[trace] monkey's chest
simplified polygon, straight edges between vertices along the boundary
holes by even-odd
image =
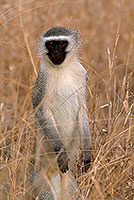
[[[57,127],[59,131],[60,135],[63,139],[64,140],[65,138],[65,143],[68,143],[70,140],[73,135],[77,125],[77,119],[79,107],[78,94],[79,93],[77,91],[69,90],[70,89],[66,90],[56,91],[52,100],[51,108],[56,124]],[[67,141],[68,139],[68,142]]]

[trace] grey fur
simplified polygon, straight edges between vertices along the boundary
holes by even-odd
[[[78,35],[77,31],[75,31],[62,27],[54,27],[50,29],[42,35],[42,36],[47,38],[51,36],[73,36],[73,37],[76,41],[77,43],[78,41]]]
[[[45,44],[41,43],[41,66],[38,75],[35,86],[33,90],[32,97],[33,107],[35,111],[35,121],[36,131],[41,144],[37,145],[37,154],[41,154],[41,148],[45,148],[45,150],[48,155],[53,151],[58,155],[57,158],[58,166],[61,172],[64,173],[70,169],[71,171],[75,173],[77,164],[75,160],[80,160],[79,163],[84,162],[85,166],[84,171],[87,171],[89,167],[91,159],[91,145],[89,123],[87,112],[86,101],[86,71],[78,61],[76,52],[77,52],[78,35],[77,32],[67,29],[63,27],[54,27],[43,34],[44,39],[45,38],[53,37],[68,36],[68,37],[72,36],[74,41],[70,50],[64,62],[60,65],[55,67],[49,60],[45,51],[42,53],[43,49],[42,48]],[[45,158],[39,155],[35,165],[35,170],[39,170],[41,160],[44,164],[47,163]],[[50,158],[51,159],[55,158],[56,155],[53,154]],[[44,169],[48,168],[44,165]],[[51,150],[50,152],[48,146],[49,146]],[[71,43],[71,40],[68,41]]]
[[[45,93],[46,82],[46,78],[43,70],[43,66],[41,66],[37,77],[36,83],[33,90],[32,95],[32,99],[33,107],[34,111],[38,105],[39,105],[43,98]]]

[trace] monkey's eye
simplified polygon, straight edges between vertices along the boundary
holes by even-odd
[[[62,48],[67,47],[68,43],[69,42],[65,40],[61,40],[60,42],[59,40],[59,43]]]
[[[59,41],[60,44],[63,45],[65,41],[61,41],[63,40]]]
[[[50,40],[49,45],[53,46],[54,42],[52,40],[51,42]]]
[[[45,43],[45,44],[47,48],[48,49],[52,49],[54,44],[54,42],[53,41],[49,41]]]

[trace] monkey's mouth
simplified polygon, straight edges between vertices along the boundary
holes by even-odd
[[[66,55],[66,53],[62,54],[53,54],[55,55],[48,53],[48,56],[51,61],[54,65],[59,65],[63,63],[65,59]]]

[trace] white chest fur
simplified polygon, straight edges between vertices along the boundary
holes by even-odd
[[[57,127],[61,136],[64,141],[65,138],[65,144],[73,134],[77,125],[77,120],[79,108],[79,100],[82,94],[82,89],[84,85],[84,80],[83,76],[85,71],[83,67],[79,64],[78,66],[76,65],[69,65],[68,67],[64,68],[55,69],[55,68],[50,69],[49,68],[47,77],[48,79],[47,92],[46,103],[48,104],[56,122]]]

